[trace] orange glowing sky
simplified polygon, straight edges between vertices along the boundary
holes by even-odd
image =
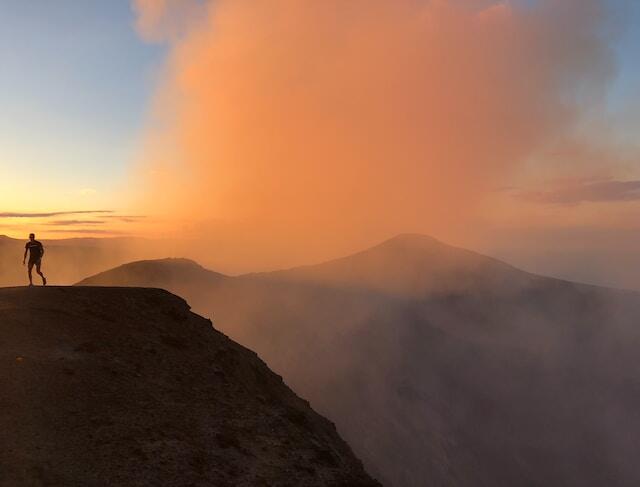
[[[245,245],[257,241],[269,247],[305,246],[309,251],[345,247],[345,242],[359,242],[403,231],[426,232],[461,243],[473,241],[492,227],[517,227],[525,220],[534,225],[610,225],[612,216],[636,211],[634,151],[608,136],[604,110],[607,95],[617,71],[608,33],[616,21],[604,2],[593,0],[542,1],[520,5],[516,2],[398,1],[379,0],[308,2],[282,0],[266,3],[243,0],[208,2],[165,2],[137,1],[138,28],[145,39],[165,40],[171,48],[165,72],[158,89],[142,167],[142,186],[148,189],[145,210],[208,233],[235,232]]]

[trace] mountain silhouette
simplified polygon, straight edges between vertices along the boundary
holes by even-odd
[[[318,265],[229,278],[206,270],[194,263],[174,265],[169,261],[132,263],[85,280],[80,284],[163,286],[188,298],[197,311],[213,318],[216,326],[244,345],[254,349],[298,393],[310,399],[312,406],[332,420],[368,469],[387,486],[477,486],[481,485],[624,486],[640,483],[640,467],[634,459],[640,440],[640,395],[636,378],[640,365],[640,294],[591,286],[528,274],[501,262],[418,235],[402,235],[364,252]],[[170,278],[148,271],[156,266],[166,274],[168,265]]]
[[[427,295],[466,291],[498,290],[510,286],[514,280],[527,281],[534,277],[497,260],[466,250],[448,246],[428,236],[412,234],[403,234],[372,248],[353,255],[317,265],[300,267],[288,270],[256,275],[287,280],[370,290],[393,295],[419,297]]]
[[[191,312],[185,301],[163,290],[77,287],[73,288],[0,288],[0,415],[0,486],[56,485],[65,486],[260,486],[376,486],[331,423],[313,411],[305,401],[299,398],[252,352],[230,340],[211,326],[211,322]]]

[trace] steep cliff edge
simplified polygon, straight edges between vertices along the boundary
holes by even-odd
[[[31,485],[99,486],[105,485],[162,486],[280,486],[313,485],[376,486],[344,441],[340,439],[331,422],[312,411],[307,402],[297,397],[256,355],[215,330],[209,321],[190,312],[186,302],[164,290],[135,288],[0,288],[0,446],[0,486]]]

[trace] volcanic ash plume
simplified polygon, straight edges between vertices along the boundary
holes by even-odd
[[[145,211],[162,215],[169,227],[189,231],[197,224],[213,235],[226,234],[229,260],[252,257],[258,265],[280,265],[354,247],[396,232],[427,232],[454,239],[473,223],[484,194],[502,185],[521,161],[560,138],[580,119],[585,100],[600,92],[610,75],[610,54],[603,36],[605,2],[594,0],[540,0],[536,2],[494,2],[479,0],[269,0],[164,1],[137,0],[138,27],[145,39],[163,39],[171,45],[167,65],[156,97],[142,163]]]

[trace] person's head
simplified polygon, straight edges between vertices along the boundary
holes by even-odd
[[[33,241],[34,239],[35,241],[35,235],[34,233],[30,233],[29,236],[29,240]]]

